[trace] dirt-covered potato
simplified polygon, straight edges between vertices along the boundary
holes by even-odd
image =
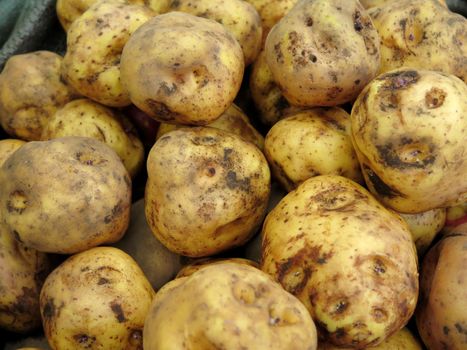
[[[51,269],[51,264],[47,255],[26,247],[17,241],[12,234],[0,227],[0,328],[15,332],[29,332],[40,327],[41,323],[39,308],[39,294],[43,283]]]
[[[417,249],[419,256],[423,256],[431,244],[438,232],[444,227],[446,219],[446,208],[437,208],[425,212],[414,214],[407,214],[401,213],[400,215],[408,225]]]
[[[381,75],[365,88],[353,106],[351,117],[352,140],[360,162],[365,180],[371,192],[387,206],[401,213],[418,213],[441,207],[450,206],[467,201],[467,183],[464,178],[467,173],[467,161],[465,154],[467,119],[467,85],[457,78],[443,73],[405,68]]]
[[[147,160],[148,180],[145,193],[146,217],[153,233],[166,247],[179,254],[194,257],[209,256],[229,248],[242,245],[253,235],[263,219],[270,192],[270,174],[266,159],[257,147],[236,135],[217,129],[206,127],[180,129],[167,134],[158,140],[151,150]]]
[[[257,262],[248,259],[240,258],[218,258],[216,259],[204,258],[196,260],[195,261],[184,266],[177,274],[176,278],[188,277],[203,268],[216,264],[232,263],[237,264],[243,264],[251,266],[256,268],[260,268]]]
[[[441,350],[446,349],[461,350],[467,348],[467,240],[467,225],[459,227],[429,250],[423,262],[420,281],[420,301],[416,313],[417,326],[422,339],[426,346],[432,350]]]
[[[241,85],[244,68],[243,52],[239,44],[232,34],[222,25],[214,21],[179,12],[172,12],[157,16],[146,23],[133,35],[125,46],[121,60],[122,82],[129,93],[131,101],[139,108],[157,120],[164,122],[199,125],[204,125],[217,119],[232,103]]]
[[[377,345],[406,325],[416,306],[418,290],[417,253],[407,225],[399,216],[385,208],[362,187],[346,178],[333,175],[324,175],[311,178],[300,185],[295,191],[291,192],[268,214],[263,227],[263,243],[262,270],[274,277],[285,289],[298,297],[308,309],[317,326],[321,339],[343,347],[363,348]]]
[[[269,130],[265,140],[265,155],[270,165],[273,174],[286,190],[291,191],[304,181],[313,176],[331,174],[344,176],[358,182],[363,182],[359,164],[350,137],[350,116],[342,109],[337,107],[327,108],[315,108],[292,114],[288,117],[279,121]]]
[[[265,274],[254,267],[239,264],[225,263],[208,266],[189,276],[171,283],[169,292],[164,292],[163,296],[154,300],[145,322],[143,341],[145,350],[170,349],[174,350],[191,349],[273,349],[294,350],[298,349],[315,350],[317,345],[315,326],[305,307],[294,297],[285,291]]]
[[[75,255],[68,259],[58,267],[48,276],[40,293],[40,307],[42,320],[46,337],[53,349],[92,349],[135,350],[142,349],[142,328],[155,293],[145,276],[135,261],[128,255],[119,249],[110,247],[97,247]]]
[[[18,149],[26,143],[26,142],[21,140],[15,139],[3,139],[5,140],[0,140],[0,166]]]
[[[62,63],[62,77],[74,87],[80,94],[105,105],[117,107],[130,105],[131,102],[127,92],[122,87],[120,76],[120,59],[124,45],[137,28],[156,14],[146,6],[129,4],[123,0],[103,0],[95,3],[72,24],[67,34],[67,50]]]
[[[369,16],[358,0],[317,0],[313,1],[301,1],[288,12],[269,33],[265,45],[266,59],[275,81],[288,101],[293,105],[309,107],[318,106],[335,106],[355,99],[364,86],[375,77],[380,67],[379,40],[378,34]]]
[[[0,124],[8,134],[26,140],[39,140],[43,127],[56,110],[72,100],[75,96],[71,88],[60,79],[60,69],[62,61],[62,57],[55,53],[47,51],[38,51],[10,57],[0,75]]]
[[[171,3],[171,10],[178,11],[213,20],[222,24],[231,32],[239,43],[243,51],[244,57],[244,61],[246,66],[254,62],[261,48],[262,40],[262,32],[261,19],[254,6],[243,0],[176,0]]]
[[[128,225],[131,201],[131,180],[119,157],[112,149],[103,143],[92,138],[76,137],[66,137],[47,141],[30,142],[24,145],[9,157],[0,169],[0,228],[13,234],[16,239],[27,246],[44,252],[61,253],[75,253],[105,243],[114,242],[121,238]]]
[[[144,162],[144,148],[142,143],[139,139],[135,129],[131,122],[122,114],[88,99],[78,99],[67,104],[53,115],[45,126],[42,133],[41,140],[48,140],[68,136],[81,136],[94,138],[108,145],[118,154],[129,173],[133,177],[137,174]]]
[[[131,210],[130,226],[121,240],[112,245],[128,253],[138,264],[153,287],[155,291],[174,278],[182,266],[181,257],[171,252],[157,240],[151,231],[146,221],[144,205],[144,198],[133,204]]]
[[[393,70],[402,67],[407,67],[445,72],[457,76],[467,83],[467,47],[465,43],[467,39],[467,19],[461,15],[450,11],[437,0],[397,0],[384,6],[372,8],[369,12],[381,38],[381,73]]]
[[[205,126],[216,128],[233,133],[254,144],[262,150],[264,147],[264,138],[251,124],[248,117],[246,115],[241,109],[234,104],[232,104],[219,118]],[[161,123],[157,133],[156,140],[157,140],[167,133],[171,131],[179,129],[185,126],[173,124]]]

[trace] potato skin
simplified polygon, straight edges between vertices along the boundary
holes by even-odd
[[[343,177],[332,175],[324,175],[308,179],[295,190],[289,193],[267,216],[263,226],[262,261],[261,268],[304,303],[317,325],[320,339],[341,347],[353,347],[358,349],[377,345],[403,327],[409,320],[416,306],[418,289],[417,255],[408,227],[398,215],[386,209],[361,186]]]
[[[459,350],[467,348],[467,316],[465,311],[467,307],[467,225],[459,227],[429,250],[422,264],[420,283],[420,301],[416,313],[417,326],[422,339],[426,346],[432,350],[439,350],[446,349]]]
[[[266,159],[256,146],[231,133],[208,127],[180,129],[167,134],[157,141],[151,150],[147,159],[148,180],[145,193],[146,217],[151,230],[161,243],[171,250],[179,254],[194,257],[208,256],[244,243],[250,238],[261,223],[264,216],[270,192],[270,174]]]
[[[0,124],[9,135],[25,140],[39,140],[43,127],[56,110],[76,97],[76,93],[60,79],[60,69],[62,61],[62,57],[55,53],[47,51],[37,51],[31,53],[16,55],[9,58],[0,76]]]
[[[367,9],[374,7],[386,6],[387,5],[398,1],[400,0],[360,0],[361,4]],[[445,0],[437,0],[437,2],[438,2],[444,6],[447,7],[446,2]],[[427,0],[429,1],[431,0]]]
[[[131,201],[131,180],[119,157],[111,148],[94,139],[79,137],[66,137],[49,141],[29,142],[10,156],[0,169],[0,227],[13,234],[18,241],[39,251],[66,254],[78,252],[100,244],[113,242],[121,238],[128,225]]]
[[[270,129],[266,137],[265,146],[265,154],[275,177],[288,192],[294,189],[301,183],[312,176],[331,174],[344,176],[358,182],[363,182],[359,164],[350,137],[350,116],[341,108],[334,107],[329,109],[319,108],[310,109],[291,114],[286,118],[281,120]]]
[[[377,74],[380,65],[379,42],[378,34],[365,10],[357,0],[316,0],[314,1],[302,1],[292,8],[271,31],[267,38],[265,46],[266,58],[274,79],[285,97],[291,104],[304,107],[325,106],[335,106],[355,99],[364,86]]]
[[[255,268],[259,268],[259,264],[254,261],[248,259],[240,258],[221,258],[213,259],[208,258],[204,259],[199,259],[182,267],[182,268],[177,274],[176,279],[190,276],[201,269],[214,264],[222,264],[227,263],[242,264],[254,267]]]
[[[367,86],[354,104],[351,115],[352,141],[362,167],[362,171],[369,189],[385,205],[401,213],[418,213],[441,207],[452,206],[467,200],[467,183],[464,178],[467,171],[467,162],[465,155],[467,120],[467,85],[455,76],[437,72],[403,68],[380,75]]]
[[[179,12],[172,12],[157,16],[146,23],[133,35],[125,46],[121,60],[122,82],[129,93],[132,102],[139,108],[158,121],[172,123],[195,125],[205,125],[217,119],[232,103],[240,88],[244,69],[243,54],[240,46],[232,34],[220,24],[214,21]]]
[[[161,298],[156,298],[146,319],[143,336],[144,350],[174,349],[291,349],[316,350],[316,332],[314,324],[305,307],[294,297],[283,290],[280,286],[259,270],[250,266],[229,263],[208,266],[190,276],[170,283]]]
[[[51,273],[47,278],[41,291],[40,298],[41,313],[45,334],[52,349],[95,349],[136,350],[142,348],[142,327],[155,293],[150,284],[137,264],[130,256],[117,248],[105,247],[97,247],[75,255],[69,258]]]
[[[72,24],[67,34],[67,51],[63,60],[61,71],[63,79],[69,83],[81,94],[95,101],[108,106],[121,107],[131,104],[127,91],[123,89],[121,82],[120,63],[120,58],[123,48],[132,34],[145,22],[155,15],[153,11],[143,5],[132,5],[122,0],[114,0],[110,1],[100,1],[95,3]]]
[[[77,99],[67,104],[56,112],[49,120],[45,126],[41,138],[43,140],[49,140],[55,138],[70,136],[92,137],[108,145],[118,154],[129,173],[133,177],[138,173],[144,162],[144,148],[142,143],[139,139],[136,130],[130,121],[122,114],[88,99]]]
[[[18,149],[26,143],[26,142],[21,140],[15,139],[3,139],[5,140],[0,140],[0,166]]]

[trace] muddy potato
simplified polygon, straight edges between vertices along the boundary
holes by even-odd
[[[378,71],[380,62],[378,34],[368,14],[357,0],[317,0],[315,1],[301,1],[270,31],[265,44],[266,59],[275,81],[288,101],[294,105],[307,107],[320,106],[334,106],[354,100],[366,84],[374,78]]]
[[[5,140],[0,140],[0,166],[18,149],[26,143],[26,142],[21,140],[15,139],[3,139]]]
[[[467,348],[467,254],[467,224],[459,226],[449,235],[444,238],[428,251],[421,268],[420,289],[420,301],[416,313],[416,321],[418,330],[425,345],[432,350],[439,350],[446,349],[461,350]]]
[[[416,250],[406,223],[396,214],[386,209],[361,186],[344,177],[332,175],[324,175],[311,178],[303,183],[294,191],[289,193],[268,215],[263,225],[262,270],[269,274],[287,290],[299,298],[308,309],[317,326],[320,339],[342,347],[362,348],[377,345],[406,325],[415,308],[418,295],[418,279]]]
[[[114,242],[121,238],[128,225],[131,201],[131,180],[119,157],[110,147],[92,138],[76,137],[67,137],[47,141],[29,142],[23,146],[10,156],[0,169],[0,228],[13,234],[18,241],[31,248],[46,252],[68,254],[78,252],[105,243]]]
[[[238,107],[233,103],[220,117],[213,122],[205,126],[216,128],[233,133],[254,144],[262,150],[264,147],[264,138],[251,124],[245,113]],[[156,140],[169,132],[184,127],[181,125],[169,124],[165,123],[161,123],[157,133]]]
[[[461,15],[452,12],[435,0],[400,0],[381,7],[375,7],[369,12],[381,38],[381,73],[393,70],[402,67],[407,67],[437,71],[455,75],[467,83],[467,48],[465,44],[467,37],[467,19]]]
[[[94,138],[108,145],[118,154],[129,173],[133,177],[137,174],[144,162],[144,147],[139,139],[135,129],[131,122],[123,115],[113,110],[88,99],[78,99],[67,104],[56,112],[49,120],[45,126],[42,133],[41,140],[48,140],[68,136],[81,136]]]
[[[120,76],[120,57],[125,44],[138,27],[156,14],[146,6],[129,4],[122,0],[115,0],[109,1],[103,0],[95,3],[73,23],[67,34],[67,50],[61,67],[62,77],[68,82],[81,94],[95,101],[108,106],[119,107],[130,105],[131,102],[127,92],[122,87]]]
[[[236,246],[240,246],[250,239],[262,221],[268,201],[270,190],[270,174],[266,159],[256,146],[231,133],[208,127],[180,129],[167,134],[157,141],[151,150],[147,160],[148,180],[145,193],[146,215],[148,223],[153,233],[167,248],[179,254],[194,257],[208,256]]]
[[[135,261],[128,255],[119,249],[110,247],[97,247],[75,255],[69,258],[51,273],[46,280],[40,294],[40,310],[45,334],[49,343],[53,349],[109,349],[136,350],[142,348],[142,330],[145,318],[148,312],[155,293],[145,276]]]
[[[314,324],[305,307],[294,297],[283,290],[280,286],[259,270],[250,266],[230,263],[224,263],[206,267],[180,281],[178,279],[167,286],[171,289],[160,298],[156,298],[145,321],[143,341],[145,350],[168,349],[295,349],[316,350],[316,333]]]
[[[258,13],[254,7],[246,1],[238,0],[199,0],[195,2],[191,0],[178,0],[172,2],[170,9],[174,11],[179,11],[210,19],[220,23],[226,27],[234,36],[239,43],[243,51],[244,57],[244,61],[246,66],[254,62],[261,48],[262,32],[261,19]]]
[[[177,274],[176,278],[188,277],[192,275],[199,270],[211,265],[218,264],[231,263],[238,264],[242,264],[254,267],[255,268],[259,268],[259,264],[254,261],[248,259],[240,258],[221,258],[213,259],[207,258],[205,259],[199,259],[195,261],[184,266]]]
[[[214,21],[179,12],[172,12],[155,17],[146,23],[133,35],[125,46],[121,60],[122,82],[129,93],[132,102],[139,108],[155,119],[164,122],[183,124],[204,125],[217,119],[232,103],[240,87],[244,69],[243,54],[240,46],[234,37],[225,27]]]
[[[342,108],[334,107],[329,109],[319,108],[310,109],[300,112],[291,114],[286,118],[279,121],[269,130],[265,140],[265,153],[273,174],[286,190],[290,191],[296,188],[300,183],[313,176],[331,174],[344,176],[358,182],[363,182],[359,163],[352,145],[350,134],[350,117]]]
[[[351,117],[352,140],[360,162],[365,180],[371,192],[388,207],[403,213],[418,213],[441,207],[452,206],[467,200],[467,183],[464,178],[467,173],[467,161],[465,155],[467,120],[467,85],[457,78],[443,73],[405,68],[381,75],[365,88],[353,106]]]
[[[70,101],[76,96],[72,89],[60,79],[60,69],[62,61],[62,57],[55,53],[47,51],[39,51],[30,53],[12,56],[8,59],[4,68],[0,75],[0,124],[8,134],[24,140],[39,140],[43,127],[49,118],[54,114],[56,110]]]

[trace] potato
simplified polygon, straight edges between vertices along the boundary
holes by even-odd
[[[191,0],[178,0],[171,3],[171,10],[178,11],[213,20],[225,26],[234,36],[239,43],[243,51],[245,66],[251,64],[256,58],[261,48],[262,38],[262,32],[261,19],[258,13],[254,7],[246,1],[240,0],[199,0],[195,2]]]
[[[41,323],[39,309],[39,294],[43,283],[51,269],[51,263],[47,255],[28,248],[14,239],[14,236],[4,229],[0,228],[0,328],[15,332],[29,332],[40,327]]]
[[[350,116],[341,108],[334,107],[329,109],[315,108],[292,114],[276,123],[268,132],[265,143],[265,154],[275,177],[287,191],[291,191],[304,181],[313,176],[330,174],[341,175],[358,182],[363,182],[359,164],[350,137]]]
[[[408,225],[417,249],[419,256],[423,256],[431,244],[437,234],[444,226],[446,219],[446,208],[439,208],[416,214],[400,214],[401,216]]]
[[[128,225],[131,201],[131,180],[119,157],[111,148],[94,139],[81,137],[66,137],[49,141],[29,142],[16,151],[3,165],[0,169],[0,228],[9,232],[20,242],[31,248],[45,252],[70,254],[94,247],[100,244],[113,242],[121,238]]]
[[[205,268],[205,267],[217,264],[223,264],[227,263],[242,264],[251,266],[255,268],[259,268],[259,264],[249,259],[239,258],[222,258],[212,259],[206,258],[208,259],[199,259],[195,261],[184,266],[177,274],[176,279],[190,276],[201,269]]]
[[[307,107],[320,106],[334,106],[354,100],[365,85],[375,77],[380,66],[379,41],[378,34],[365,10],[357,0],[317,0],[313,1],[301,1],[288,12],[269,33],[265,45],[266,59],[275,81],[288,101],[294,105]]]
[[[207,126],[219,129],[233,133],[256,145],[261,151],[264,147],[264,138],[251,124],[245,113],[233,103],[220,117],[213,122],[205,126]],[[161,123],[157,133],[156,140],[157,140],[170,131],[176,130],[184,126],[181,125],[169,124],[165,123]]]
[[[361,186],[346,178],[334,175],[323,175],[309,179],[287,195],[268,215],[263,225],[262,270],[268,273],[288,291],[298,297],[307,308],[316,324],[321,339],[341,347],[353,347],[358,349],[377,345],[406,325],[416,306],[418,291],[417,257],[416,250],[406,223],[396,214],[386,209]]]
[[[77,96],[71,88],[60,79],[60,68],[62,61],[62,57],[55,53],[47,51],[38,51],[30,53],[12,56],[8,60],[0,76],[0,124],[7,133],[18,138],[26,140],[39,140],[43,127],[56,110]]]
[[[450,349],[457,350],[466,349],[467,345],[467,258],[466,254],[467,246],[467,226],[459,227],[429,250],[423,262],[420,281],[420,301],[416,313],[417,326],[422,339],[426,346],[432,350]]]
[[[465,44],[467,37],[467,19],[461,15],[451,12],[437,0],[401,0],[392,2],[384,6],[374,8],[369,12],[381,38],[381,73],[386,72],[402,67],[439,71],[457,76],[467,83],[467,48]]]
[[[240,87],[243,75],[244,66],[242,49],[232,34],[220,24],[210,20],[179,12],[172,12],[155,17],[146,23],[133,35],[125,46],[121,60],[122,82],[129,93],[132,102],[139,108],[155,119],[164,122],[198,125],[205,125],[217,119],[232,103]]]
[[[146,221],[144,206],[144,200],[142,199],[132,204],[131,213],[130,226],[121,240],[112,245],[122,250],[131,256],[138,264],[141,268],[154,289],[158,289],[168,282],[173,279],[182,266],[181,257],[171,252],[158,241],[152,233]]]
[[[47,140],[69,136],[81,136],[94,138],[105,143],[109,146],[118,154],[129,173],[133,177],[138,173],[144,162],[144,148],[142,143],[139,139],[135,129],[131,122],[123,115],[104,106],[87,99],[78,99],[67,104],[56,112],[49,120],[45,126],[42,133],[41,140]]]
[[[467,85],[456,77],[437,72],[404,68],[381,75],[365,88],[353,106],[351,117],[352,140],[360,162],[365,180],[371,192],[388,207],[403,213],[418,213],[441,207],[450,206],[467,201],[467,183],[464,178],[467,173],[467,162],[465,155],[467,120]]]
[[[40,308],[45,334],[50,344],[53,349],[108,349],[119,350],[142,349],[142,329],[153,298],[155,294],[150,284],[137,264],[130,256],[117,248],[105,247],[97,247],[75,255],[66,260],[47,277],[40,295]]]
[[[67,50],[62,65],[62,77],[74,87],[81,94],[95,101],[108,106],[119,107],[130,105],[131,102],[127,92],[122,87],[120,76],[120,57],[125,44],[138,27],[156,14],[145,6],[128,4],[122,0],[107,1],[103,0],[95,3],[72,24],[67,33]]]
[[[153,233],[168,249],[179,254],[194,257],[208,256],[245,243],[251,237],[262,222],[270,193],[270,174],[266,159],[257,147],[236,135],[217,129],[206,127],[180,129],[167,134],[157,141],[151,150],[147,159],[148,180],[145,193],[146,217]]]
[[[27,142],[21,140],[15,139],[3,139],[5,140],[0,140],[0,166],[19,148]]]
[[[305,307],[294,297],[283,290],[280,286],[259,270],[247,265],[224,263],[206,267],[180,281],[176,280],[169,285],[169,291],[163,292],[163,296],[155,299],[144,325],[143,340],[145,350],[174,349],[299,349],[316,350],[316,333],[314,324]]]

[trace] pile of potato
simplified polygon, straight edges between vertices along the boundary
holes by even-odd
[[[143,349],[147,350],[178,349],[423,349],[467,349],[467,20],[437,0],[364,1],[352,0],[249,1],[233,0],[57,0],[57,15],[68,36],[65,56],[42,50],[10,57],[0,75],[0,125],[11,138],[0,140],[0,330],[29,339],[7,345],[6,349]]]

